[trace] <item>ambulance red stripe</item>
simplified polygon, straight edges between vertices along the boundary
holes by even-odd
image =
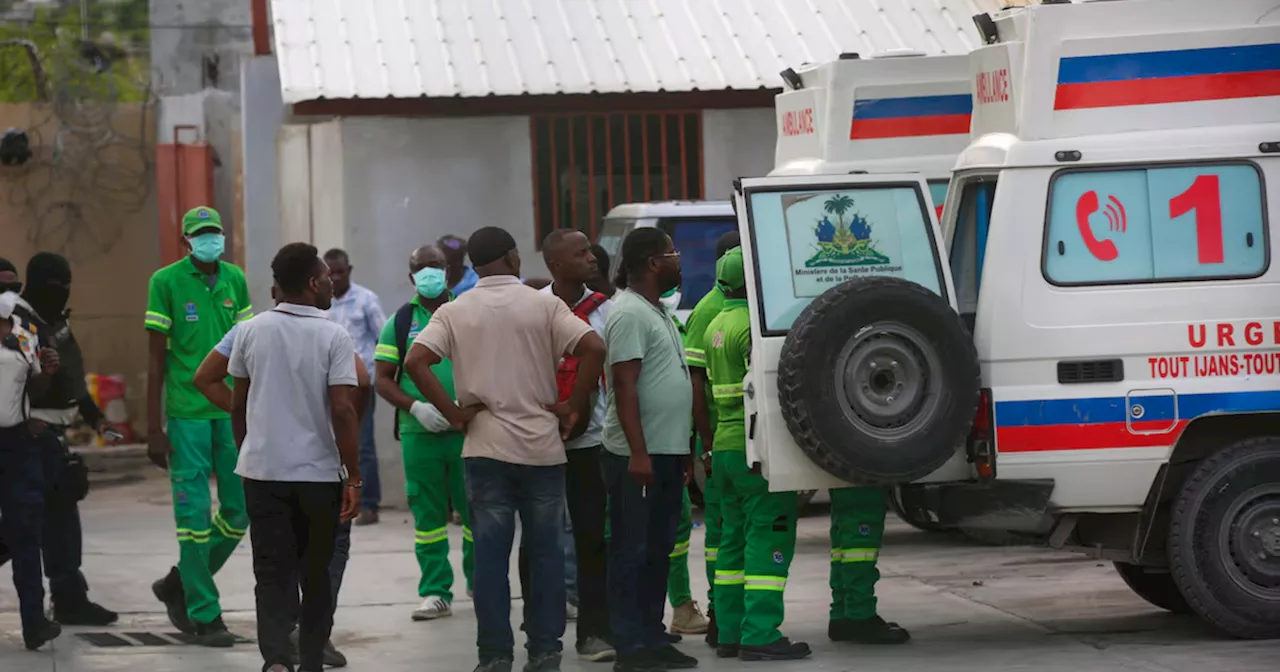
[[[1115,448],[1159,447],[1173,445],[1190,421],[1181,419],[1170,431],[1153,434],[1133,434],[1124,422],[1117,422],[1062,425],[1004,426],[996,428],[996,444],[998,453],[1008,453],[1085,450]],[[1133,429],[1142,432],[1158,431],[1170,427],[1170,421],[1166,420],[1132,422]]]
[[[1280,96],[1280,70],[1261,71],[1082,83],[1058,84],[1055,101],[1055,110],[1085,109],[1275,96]]]
[[[971,114],[949,114],[923,116],[876,118],[864,119],[856,118],[852,120],[850,136],[852,140],[963,134],[969,134]]]

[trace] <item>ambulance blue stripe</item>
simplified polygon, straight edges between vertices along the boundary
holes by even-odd
[[[855,101],[854,112],[854,119],[874,119],[950,115],[967,115],[972,113],[972,98],[970,94],[915,97],[874,99],[859,99]]]
[[[996,424],[1002,427],[1019,426],[1067,425],[1126,422],[1125,397],[1097,397],[1095,398],[1016,401],[997,402],[996,407]],[[1178,395],[1178,417],[1184,419],[1193,418],[1212,413],[1274,411],[1280,411],[1280,390],[1212,393]],[[1173,419],[1173,405],[1170,397],[1134,396],[1129,401],[1143,404],[1145,412],[1142,421]]]
[[[1256,45],[1073,57],[1062,58],[1059,65],[1058,84],[1074,84],[1209,75],[1280,70],[1280,44]]]

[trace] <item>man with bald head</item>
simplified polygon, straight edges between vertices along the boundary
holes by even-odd
[[[427,324],[435,312],[453,298],[447,287],[447,256],[438,244],[430,244],[417,249],[410,255],[408,276],[416,291],[413,299],[400,308],[383,327],[375,351],[375,387],[379,395],[396,409],[395,429],[402,446],[408,503],[414,515],[415,549],[421,573],[418,591],[422,603],[411,615],[416,622],[451,616],[454,576],[449,557],[448,523],[450,498],[462,519],[463,566],[468,592],[471,588],[473,564],[473,545],[464,486],[462,454],[463,437],[422,394],[403,370],[403,360],[409,344]],[[445,359],[431,368],[450,396],[455,398],[452,362]]]

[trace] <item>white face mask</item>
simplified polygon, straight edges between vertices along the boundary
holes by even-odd
[[[681,292],[677,289],[666,295],[660,297],[660,301],[664,307],[669,312],[673,312],[679,307],[681,298]]]

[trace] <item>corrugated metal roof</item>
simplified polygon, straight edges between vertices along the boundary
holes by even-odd
[[[908,48],[931,54],[967,52],[979,43],[971,18],[985,0],[363,0],[272,0],[274,36],[286,103],[323,98],[385,98],[462,97],[776,88],[782,85],[777,73],[788,67],[831,60],[843,52],[871,53]]]

